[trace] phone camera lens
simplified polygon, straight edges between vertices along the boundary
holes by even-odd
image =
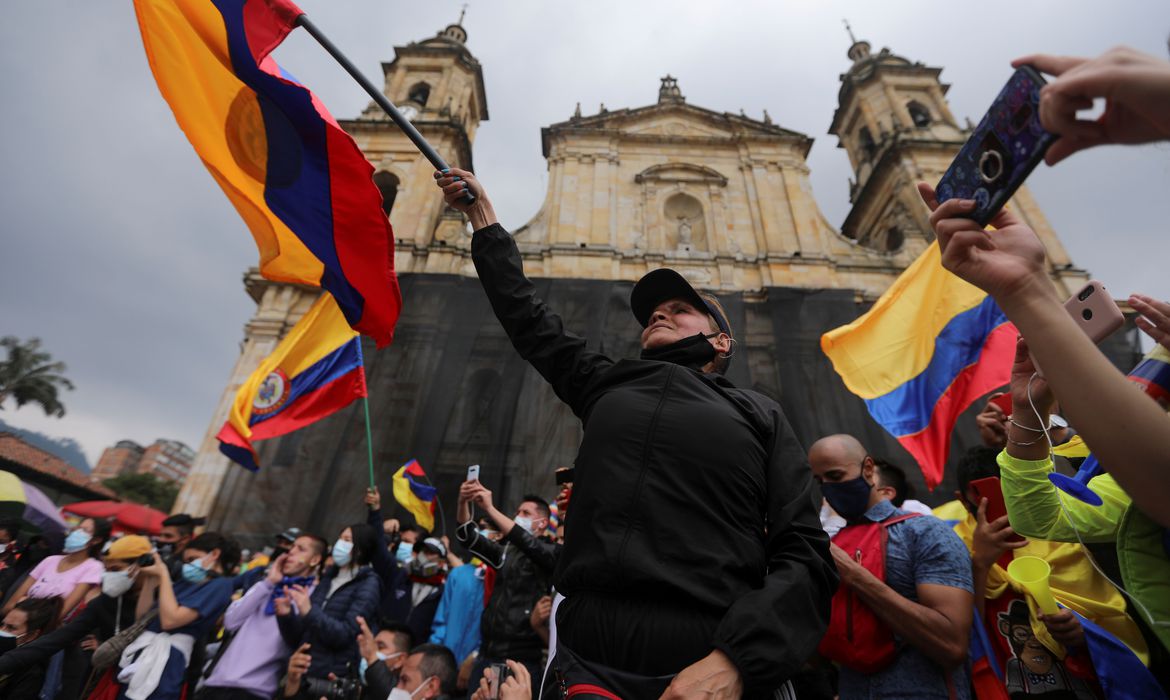
[[[984,182],[991,183],[998,179],[1002,173],[1003,169],[1003,159],[1000,153],[996,151],[989,150],[984,152],[980,158],[979,165],[980,175]]]
[[[1093,313],[1091,309],[1086,308],[1082,310],[1081,315],[1085,321],[1089,321],[1093,318]]]

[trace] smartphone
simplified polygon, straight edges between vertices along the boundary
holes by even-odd
[[[567,467],[557,468],[555,475],[555,479],[556,485],[560,486],[566,484],[570,484],[574,482],[575,468]]]
[[[479,480],[480,468],[479,464],[469,466],[467,472],[466,481],[475,481]]]
[[[995,405],[1003,412],[1005,416],[1011,416],[1013,408],[1012,397],[1011,392],[1004,392],[990,399],[989,402]]]
[[[985,497],[988,501],[986,516],[988,522],[992,522],[1007,514],[999,477],[989,477],[971,481],[969,486],[976,496],[975,506],[981,501]],[[1005,567],[1013,559],[1009,550],[1000,558],[999,563]],[[1013,542],[1024,542],[1025,538],[1015,535],[1006,541]]]
[[[984,226],[998,213],[1043,158],[1056,136],[1042,128],[1039,118],[1039,94],[1046,82],[1037,70],[1029,66],[1021,66],[1013,74],[935,188],[939,203],[952,199],[970,199],[976,202],[975,208],[965,216]]]
[[[511,671],[505,663],[492,663],[490,666],[493,672],[491,681],[489,683],[489,700],[498,700],[500,688],[505,681],[511,676]]]
[[[1125,321],[1123,314],[1102,283],[1096,280],[1092,280],[1069,297],[1064,306],[1070,315],[1094,343],[1099,343],[1124,325]],[[1033,363],[1039,376],[1043,374],[1033,355]]]

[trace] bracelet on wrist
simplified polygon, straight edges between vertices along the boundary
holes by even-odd
[[[1036,444],[1047,439],[1047,435],[1041,434],[1040,436],[1033,440],[1025,442],[1017,441],[1011,439],[1010,435],[1006,438],[1009,444],[1023,447],[1035,445]]]
[[[1043,433],[1052,429],[1051,420],[1047,427],[1037,428],[1023,425],[1017,422],[1013,418],[1009,416],[1009,422],[1014,426],[1023,430],[1036,433]]]

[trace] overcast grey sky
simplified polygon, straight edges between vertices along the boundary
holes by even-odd
[[[78,390],[64,396],[69,412],[63,420],[47,419],[34,407],[0,414],[14,425],[79,439],[92,462],[117,439],[177,438],[197,448],[238,354],[243,324],[255,308],[242,289],[241,274],[258,256],[246,229],[179,131],[148,70],[130,1],[10,3],[0,28],[0,241],[0,335],[40,336],[54,356],[66,362]],[[477,0],[468,4],[468,47],[483,65],[490,116],[475,138],[474,161],[506,226],[516,228],[535,214],[546,189],[546,166],[540,152],[539,127],[568,118],[579,101],[584,113],[653,103],[660,75],[673,74],[691,104],[760,117],[765,108],[777,123],[816,138],[809,160],[815,194],[829,221],[838,226],[848,212],[848,159],[827,133],[849,42],[840,20],[847,16],[860,39],[942,69],[954,113],[977,121],[1009,74],[1011,58],[1036,51],[1091,55],[1123,42],[1165,57],[1170,15],[1167,0],[1088,2],[989,0],[967,5],[936,2],[790,2]],[[1076,262],[1099,278],[1119,297],[1138,290],[1170,300],[1170,277],[1165,270],[1170,208],[1170,145],[1082,153],[1054,170],[1041,166],[1028,183]],[[302,0],[301,7],[379,84],[381,61],[392,60],[394,46],[427,38],[458,17],[461,1],[406,2],[385,0]],[[337,118],[354,117],[369,98],[300,30],[277,51],[276,59],[319,95]]]

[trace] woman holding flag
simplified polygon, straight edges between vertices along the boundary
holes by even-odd
[[[518,352],[535,367],[582,421],[584,435],[576,462],[572,519],[554,576],[555,589],[566,596],[557,613],[558,642],[552,664],[571,691],[574,685],[601,687],[622,697],[771,696],[776,689],[791,692],[787,680],[801,667],[824,632],[837,581],[804,453],[777,403],[757,393],[738,389],[722,376],[735,349],[731,328],[717,299],[699,294],[674,270],[655,270],[634,286],[630,306],[643,330],[641,359],[616,361],[587,348],[585,340],[564,330],[561,319],[537,298],[512,237],[500,226],[484,190],[470,171],[450,169],[434,174],[448,205],[466,213],[474,228],[472,258],[491,305]]]

